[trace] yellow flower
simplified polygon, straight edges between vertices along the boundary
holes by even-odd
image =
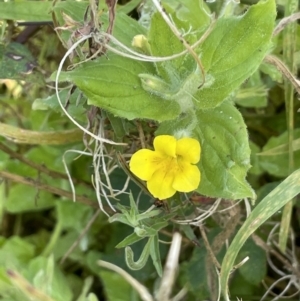
[[[192,138],[182,138],[177,141],[175,137],[167,135],[156,136],[154,140],[154,151],[146,149],[142,149],[133,154],[130,163],[130,168],[131,172],[141,179],[147,182],[147,187],[151,194],[155,197],[162,200],[173,196],[177,191],[184,192],[189,192],[195,190],[198,186],[200,182],[200,172],[198,168],[195,164],[199,162],[201,149],[199,142]]]

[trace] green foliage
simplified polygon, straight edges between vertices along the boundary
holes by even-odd
[[[252,75],[259,66],[265,56],[270,50],[272,33],[276,14],[276,10],[275,1],[270,0],[268,1],[262,1],[252,7],[241,17],[220,18],[217,23],[213,31],[203,43],[201,58],[205,69],[212,78],[212,83],[197,92],[195,96],[199,101],[199,108],[209,108],[214,107],[222,102],[227,97],[250,76]]]
[[[284,63],[296,75],[299,61],[297,54],[299,31],[298,25],[273,37],[274,26],[281,21],[283,5],[288,16],[297,1],[262,0],[253,5],[237,4],[231,1],[163,0],[162,4],[170,25],[150,0],[137,7],[140,1],[133,0],[118,2],[115,12],[109,5],[114,1],[100,1],[99,8],[94,7],[95,1],[62,1],[50,2],[21,0],[0,3],[0,177],[3,181],[0,187],[0,301],[32,301],[176,300],[180,290],[187,301],[217,299],[219,282],[224,299],[260,299],[267,290],[260,284],[264,280],[274,283],[280,278],[270,272],[273,266],[267,266],[266,253],[272,251],[279,261],[284,257],[285,273],[295,278],[298,255],[289,250],[284,255],[273,245],[265,244],[272,225],[278,225],[282,207],[299,193],[300,125],[297,103],[293,104],[293,91],[284,77]],[[201,157],[197,166],[202,174],[199,186],[194,192],[179,193],[167,200],[154,200],[143,181],[133,176],[128,165],[131,155],[141,148],[153,149],[153,137],[167,134],[179,138],[187,136],[197,139],[201,146]],[[50,130],[55,136],[79,126],[86,132],[74,142],[64,140],[40,141]],[[20,21],[53,21],[54,29],[38,25],[33,36],[25,33],[36,26],[15,26]],[[58,67],[65,52],[82,38],[82,42],[69,54],[58,77],[58,92],[53,89]],[[285,62],[276,66],[268,64],[266,58],[270,53]],[[183,234],[182,242],[174,247],[174,231]],[[289,213],[284,210],[282,223],[290,230]],[[115,267],[108,270],[99,265],[100,258]],[[280,229],[281,243],[287,238],[288,231]],[[232,272],[233,268],[248,256],[249,260]],[[299,290],[291,285],[287,290],[291,295]],[[159,299],[157,293],[163,289],[167,297]],[[298,218],[291,224],[298,233]],[[299,208],[299,200],[294,199],[295,213]],[[201,223],[208,237],[198,231]],[[250,214],[250,201],[253,207],[257,196],[257,205]],[[25,36],[25,41],[20,44],[15,41]],[[293,240],[286,247],[294,249]],[[297,86],[299,81],[288,78]],[[62,105],[70,116],[65,116]]]
[[[275,11],[274,1],[267,1],[252,7],[243,17],[220,18],[216,23],[213,29],[200,48],[195,50],[201,54],[201,58],[207,75],[207,81],[202,88],[197,89],[203,80],[196,68],[196,63],[189,53],[173,60],[154,64],[156,69],[151,68],[151,64],[139,62],[111,54],[108,62],[104,57],[95,62],[83,63],[80,67],[69,73],[68,79],[74,82],[89,97],[89,103],[107,110],[115,115],[129,119],[140,118],[146,118],[161,121],[173,119],[172,126],[178,127],[179,106],[185,120],[192,119],[193,129],[189,124],[184,127],[201,141],[210,141],[203,144],[203,154],[210,153],[209,157],[204,155],[200,163],[200,168],[203,176],[197,192],[213,197],[220,197],[236,199],[247,197],[255,198],[255,195],[245,180],[246,173],[250,166],[250,151],[245,126],[243,120],[234,107],[225,104],[209,111],[203,109],[214,108],[227,98],[236,88],[258,68],[263,58],[269,50],[272,31],[274,25]],[[148,39],[152,55],[163,57],[182,52],[185,48],[180,41],[174,37],[170,28],[166,27],[161,15],[157,13],[152,16]],[[266,9],[269,13],[267,18],[261,18]],[[176,15],[173,10],[173,20],[176,24]],[[203,7],[196,7],[203,14]],[[169,133],[160,129],[159,133]],[[189,24],[189,28],[193,28],[194,24]],[[194,35],[189,35],[191,39],[195,39]],[[220,131],[220,127],[229,130]],[[197,109],[196,116],[192,110]],[[182,121],[179,121],[183,131]],[[184,25],[187,31],[187,22]]]

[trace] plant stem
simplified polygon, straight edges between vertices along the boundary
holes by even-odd
[[[289,173],[292,173],[294,169],[294,155],[293,150],[294,128],[294,89],[289,81],[285,80],[284,86],[285,90],[285,100],[287,119],[288,140],[289,154]],[[283,40],[283,54],[285,63],[293,74],[296,72],[296,65],[294,60],[294,56],[296,45],[296,27],[297,23],[294,22],[288,25],[284,31]],[[293,204],[293,199],[290,202],[286,204],[283,210],[282,218],[281,223],[279,235],[279,246],[282,252],[285,252],[289,231]],[[288,16],[296,12],[298,7],[298,0],[287,0],[285,7],[285,16]]]
[[[42,253],[42,256],[48,257],[52,252],[61,234],[62,230],[62,226],[60,222],[58,221],[56,225],[52,234],[49,242],[45,248]]]

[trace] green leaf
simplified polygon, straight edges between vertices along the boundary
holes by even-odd
[[[128,215],[130,214],[123,214],[117,213],[113,215],[108,219],[110,223],[112,223],[117,221],[128,225],[132,227],[132,226],[136,226],[136,221],[131,219],[132,218]]]
[[[209,290],[207,282],[208,276],[207,278],[206,267],[207,252],[205,248],[194,248],[192,255],[189,261],[183,262],[180,267],[181,270],[184,276],[184,285],[187,285],[189,291],[200,300],[209,300]]]
[[[253,239],[248,239],[242,248],[238,256],[237,261],[240,262],[248,256],[249,260],[240,267],[238,271],[243,278],[249,283],[255,285],[259,285],[266,275],[267,267],[267,260],[265,251],[254,243]]]
[[[139,213],[139,211],[136,203],[133,197],[132,193],[129,194],[130,206],[130,217],[134,220],[136,219]]]
[[[58,221],[63,229],[75,229],[79,232],[81,232],[84,227],[89,221],[93,213],[93,212],[92,208],[86,205],[78,203],[76,203],[68,201],[60,201],[56,203],[56,204],[58,219]]]
[[[201,194],[212,197],[220,197],[228,199],[238,199],[248,197],[255,198],[255,193],[245,179],[247,172],[250,167],[250,149],[248,139],[248,134],[242,117],[238,110],[229,102],[225,102],[217,108],[209,110],[199,111],[196,113],[199,123],[195,129],[195,134],[199,140],[202,148],[202,152],[200,162],[198,166],[201,172],[201,180],[200,185],[197,191]]]
[[[162,277],[162,267],[160,253],[158,237],[157,235],[156,235],[149,239],[151,239],[150,250],[150,255],[159,277]]]
[[[132,270],[139,270],[143,268],[146,264],[150,253],[150,249],[151,243],[152,238],[150,237],[148,240],[148,241],[144,247],[139,259],[136,261],[134,261],[134,254],[131,248],[132,247],[127,246],[125,249],[125,260],[128,267]]]
[[[128,127],[128,126],[124,119],[122,119],[111,114],[107,113],[107,117],[113,129],[113,131],[115,138],[114,140],[117,141],[123,141],[123,138],[127,135],[129,134]],[[120,146],[118,150],[120,151],[123,149]]]
[[[57,20],[62,26],[64,25],[65,21],[63,18],[62,12],[66,15],[71,19],[78,22],[83,22],[83,17],[88,5],[88,1],[77,1],[75,2],[71,0],[67,0],[69,1],[56,2],[53,8],[52,9],[55,14],[56,14]]]
[[[38,191],[35,187],[29,187],[21,184],[17,184],[10,188],[9,194],[5,203],[5,207],[7,211],[13,213],[17,213],[29,211],[33,211],[42,210],[47,208],[51,208],[55,203],[54,197],[50,194],[46,192],[42,191]]]
[[[10,269],[20,268],[23,264],[27,265],[30,260],[34,257],[35,253],[35,246],[29,243],[17,236],[14,236],[9,239],[1,246],[0,253],[0,265],[5,267],[6,268],[12,268]]]
[[[258,204],[249,216],[234,238],[226,253],[222,263],[220,278],[221,288],[223,294],[226,301],[230,300],[228,296],[228,279],[235,262],[235,260],[240,250],[252,233],[293,198],[300,193],[300,187],[299,183],[300,173],[300,169],[299,169],[293,173],[280,184]]]
[[[132,295],[133,293],[133,289],[129,283],[120,275],[114,272],[107,271],[103,270],[102,269],[99,273],[99,274],[101,278],[101,282],[103,282],[106,295],[108,301],[129,301],[133,300]]]
[[[166,0],[162,2],[169,4],[168,5],[173,8],[175,14],[178,19],[185,24],[185,29],[188,37],[191,31],[199,36],[210,23],[210,12],[208,7],[204,1],[184,0],[179,0],[175,1],[171,0]],[[179,29],[183,30],[182,28]]]
[[[238,90],[236,95],[235,98],[235,103],[239,105],[240,106],[248,108],[250,107],[257,108],[261,108],[266,107],[268,102],[267,99],[267,95],[268,93],[267,88],[263,83],[260,77],[260,74],[257,70],[242,87],[242,88]]]
[[[139,221],[140,221],[145,219],[152,218],[162,213],[162,211],[158,209],[155,209],[148,212],[145,212],[140,214],[136,217],[138,222]]]
[[[19,2],[1,2],[0,5],[1,9],[0,10],[0,19],[18,20],[27,21],[52,21],[51,14],[49,13],[53,2],[41,1],[21,1]]]
[[[274,0],[268,0],[266,1],[261,1],[255,5],[252,5],[249,9],[243,16],[218,19],[217,23],[213,30],[203,43],[201,50],[201,60],[207,73],[213,80],[205,85],[194,95],[199,101],[196,105],[200,108],[211,108],[217,106],[237,88],[250,76],[255,72],[270,49],[270,43],[276,15],[276,6]]]
[[[271,137],[263,148],[262,152],[258,158],[260,165],[264,170],[273,175],[280,177],[284,177],[289,175],[289,156],[288,152],[284,152],[278,153],[278,147],[279,151],[283,145],[288,143],[288,133],[287,131],[277,137]],[[294,154],[294,168],[295,170],[300,167],[300,150],[295,149]],[[297,141],[300,137],[300,129],[294,129],[294,138],[296,139],[293,144],[297,146]],[[273,152],[273,156],[269,154]]]
[[[122,248],[132,244],[143,239],[144,237],[139,236],[135,233],[132,233],[132,234],[126,237],[126,238],[116,245],[116,248]]]
[[[133,11],[133,10],[139,6],[140,2],[140,0],[132,0],[128,2],[123,5],[121,5],[117,6],[117,9],[118,13],[122,12],[124,14],[128,14]]]
[[[73,294],[69,287],[67,280],[63,274],[58,268],[54,266],[54,259],[52,255],[48,258],[39,256],[33,259],[29,264],[26,271],[25,270],[27,277],[33,282],[34,286],[43,291],[47,295],[51,296],[54,300],[59,301],[68,301],[72,300]]]
[[[70,95],[68,89],[64,89],[59,92],[60,99],[63,101],[68,100],[68,112],[74,119],[86,122],[86,115],[85,117],[86,109],[86,104],[85,106],[86,99],[82,97],[81,92],[77,89]],[[48,110],[50,109],[56,112],[62,113],[62,110],[55,93],[44,98],[36,98],[32,104],[32,110]]]
[[[256,175],[260,175],[263,173],[263,169],[261,167],[259,163],[259,157],[257,156],[261,149],[259,146],[254,143],[255,142],[250,141],[249,143],[251,151],[251,157],[250,155],[251,161],[251,167],[249,171],[249,173]]]
[[[34,68],[37,67],[37,63],[35,59],[28,49],[23,45],[19,43],[13,42],[5,46],[0,44],[0,79],[8,79],[23,80],[29,82],[34,82],[44,86],[44,80],[42,75],[34,71]]]
[[[89,99],[89,104],[97,106],[115,115],[129,119],[140,118],[147,118],[161,121],[175,118],[181,112],[177,103],[165,100],[153,95],[151,95],[142,88],[140,79],[137,74],[144,73],[154,73],[154,70],[150,63],[145,63],[132,60],[115,55],[109,53],[108,60],[103,57],[94,61],[84,63],[74,70],[68,73],[69,77],[85,94]]]
[[[260,156],[275,156],[285,154],[287,154],[289,150],[288,149],[288,143],[283,143],[285,144],[282,144],[273,148],[261,152],[256,155]],[[300,138],[296,139],[294,139],[292,144],[293,146],[293,150],[294,152],[300,150]]]
[[[151,48],[151,52],[153,56],[161,56],[161,57],[174,55],[174,54],[182,52],[185,48],[179,39],[178,39],[167,25],[159,12],[157,12],[152,16],[150,30],[148,35],[149,41]],[[180,57],[169,61],[167,61],[156,63],[157,72],[165,81],[170,83],[174,86],[179,80],[180,68],[183,67],[183,63],[185,59],[185,55]]]
[[[166,10],[171,17],[173,22],[177,27],[184,38],[189,44],[193,44],[200,37],[204,30],[208,27],[210,22],[209,11],[206,5],[201,1],[194,1],[190,0],[186,1],[164,1]],[[185,48],[180,40],[175,35],[162,17],[160,13],[156,12],[151,19],[151,24],[148,36],[152,55],[161,57],[170,56],[182,52]],[[172,60],[156,63],[157,72],[165,81],[171,85],[171,90],[178,89],[178,84],[180,87],[180,79],[184,79],[190,75],[196,67],[196,63],[193,57],[189,53]],[[198,87],[201,80],[198,80]]]

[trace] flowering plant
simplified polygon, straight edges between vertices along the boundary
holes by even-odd
[[[141,149],[132,156],[130,163],[130,169],[136,176],[145,181],[147,181],[147,188],[154,197],[161,199],[165,199],[174,195],[176,191],[185,192],[189,192],[196,189],[199,185],[201,176],[199,168],[195,164],[199,162],[201,149],[200,144],[196,139],[186,137],[178,140],[174,137],[169,135],[159,135],[154,140],[154,151],[146,149]]]

